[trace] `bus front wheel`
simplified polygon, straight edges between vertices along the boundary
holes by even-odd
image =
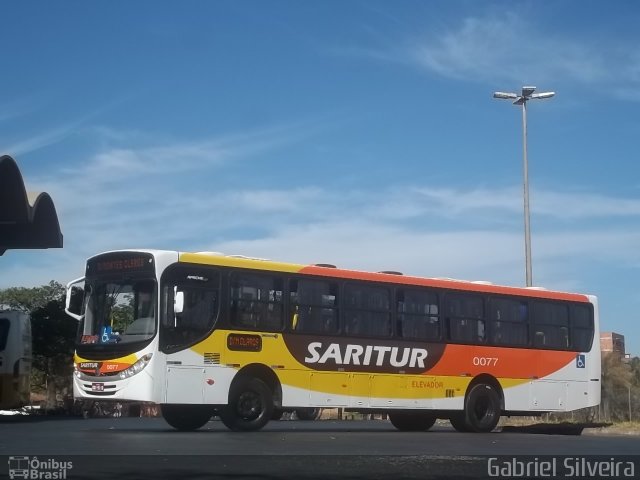
[[[393,426],[402,431],[425,431],[431,428],[435,423],[436,417],[428,413],[416,413],[394,412],[389,414],[389,418]]]
[[[501,411],[500,396],[491,385],[481,383],[474,386],[468,394],[465,404],[465,427],[472,432],[484,433],[491,432],[496,426],[500,418]]]
[[[272,417],[274,409],[272,394],[270,390],[262,380],[255,378],[241,378],[232,386],[229,397],[229,403],[220,410],[220,417],[223,423],[230,429],[236,431],[251,431],[258,430],[265,426]]]
[[[191,431],[199,429],[207,423],[213,415],[214,410],[211,406],[205,405],[166,404],[161,404],[161,410],[162,416],[169,425],[180,431]]]

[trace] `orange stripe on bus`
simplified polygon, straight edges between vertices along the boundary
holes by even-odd
[[[474,377],[480,374],[486,373],[498,378],[518,378],[529,379],[546,377],[576,360],[576,352],[510,348],[505,348],[485,346],[475,346],[448,344],[438,363],[424,374],[428,375],[459,376],[467,376]]]
[[[523,288],[483,284],[463,281],[434,279],[381,273],[372,273],[356,271],[313,266],[301,268],[300,273],[333,278],[360,280],[427,287],[507,295],[511,295],[558,300],[563,300],[579,302],[589,302],[587,295],[546,290],[538,290]]]

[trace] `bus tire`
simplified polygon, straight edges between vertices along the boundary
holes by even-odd
[[[390,412],[389,417],[390,421],[394,427],[401,431],[425,431],[430,429],[435,423],[436,417],[428,413],[417,413],[395,412]]]
[[[271,420],[275,420],[276,421],[281,420],[284,414],[285,413],[283,409],[279,408],[274,408],[271,418]]]
[[[174,428],[181,431],[191,431],[199,429],[207,423],[213,415],[214,409],[208,405],[196,405],[174,404],[162,404],[160,407],[161,413],[165,421]]]
[[[225,426],[234,431],[253,431],[258,430],[266,425],[273,415],[274,407],[272,393],[265,383],[261,380],[256,378],[241,378],[232,386],[229,397],[229,403],[220,410],[220,417]]]
[[[299,420],[308,421],[313,421],[319,419],[321,414],[322,410],[321,408],[301,408],[295,410],[296,415]]]
[[[492,431],[496,426],[500,418],[501,410],[500,399],[499,395],[491,385],[480,383],[472,388],[468,394],[465,403],[465,424],[469,431],[480,433],[487,433]]]

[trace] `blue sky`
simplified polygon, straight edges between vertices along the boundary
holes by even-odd
[[[0,3],[2,76],[0,83],[0,153],[15,157],[29,190],[47,190],[54,200],[65,239],[64,249],[9,251],[0,259],[0,288],[68,281],[83,274],[84,259],[103,250],[138,247],[196,251],[209,250],[304,263],[333,263],[345,268],[401,271],[413,275],[453,277],[519,286],[525,283],[522,190],[522,118],[520,108],[492,98],[493,91],[518,91],[524,84],[557,92],[554,98],[528,104],[533,279],[536,286],[598,295],[603,330],[625,334],[629,353],[640,355],[640,164],[636,150],[640,132],[640,4],[621,0],[605,7],[602,1],[531,2],[423,1],[235,1],[6,2]]]

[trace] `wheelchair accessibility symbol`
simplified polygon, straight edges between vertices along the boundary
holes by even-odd
[[[109,326],[105,326],[102,328],[101,337],[101,342],[103,343],[107,343],[111,340],[112,334],[112,328]]]
[[[584,354],[578,354],[576,357],[576,367],[579,368],[585,368],[586,364],[586,359]]]

